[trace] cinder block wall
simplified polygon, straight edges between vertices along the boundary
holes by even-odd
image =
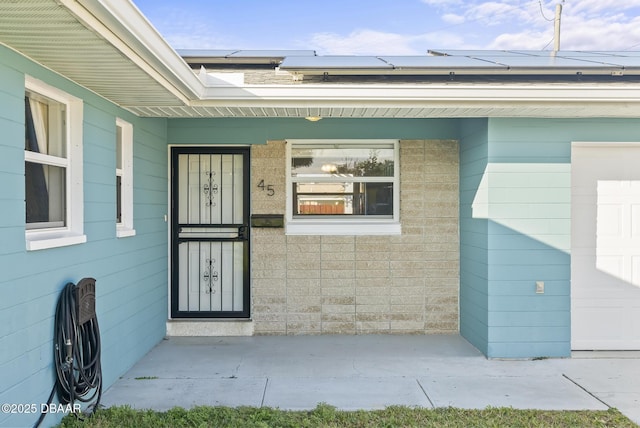
[[[256,334],[417,334],[451,333],[459,330],[459,185],[458,142],[449,140],[403,140],[400,144],[400,187],[402,236],[285,236],[285,229],[252,228],[252,314]],[[286,201],[285,177],[286,171],[285,141],[270,141],[266,145],[252,146],[252,214],[284,214]],[[261,180],[272,185],[275,192],[272,197],[258,187]]]

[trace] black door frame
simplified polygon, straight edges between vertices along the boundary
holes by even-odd
[[[170,268],[171,288],[171,318],[250,318],[250,222],[250,148],[244,147],[179,146],[171,148],[170,184],[171,192],[170,198],[171,204],[171,253]],[[178,310],[179,286],[179,260],[178,247],[179,243],[195,239],[179,237],[180,227],[185,226],[178,223],[178,194],[179,190],[178,157],[182,154],[243,154],[243,214],[242,218],[243,224],[227,224],[215,225],[222,227],[237,227],[239,232],[238,238],[225,238],[209,239],[210,241],[227,240],[244,242],[243,253],[243,311],[182,311]],[[197,238],[199,242],[207,239]]]

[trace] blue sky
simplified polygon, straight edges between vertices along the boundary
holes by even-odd
[[[640,0],[496,0],[492,1],[472,0],[323,0],[315,1],[295,0],[132,0],[174,49],[311,49],[322,55],[386,54],[407,55],[425,54],[429,49],[514,49],[553,50],[553,20],[556,4],[562,3],[561,49],[566,50],[640,50]]]

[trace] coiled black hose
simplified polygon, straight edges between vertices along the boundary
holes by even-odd
[[[95,316],[78,326],[76,303],[76,284],[68,283],[64,288],[57,304],[55,317],[54,358],[57,376],[56,382],[47,403],[47,407],[50,405],[55,391],[61,404],[72,404],[77,400],[85,403],[94,402],[88,406],[86,413],[90,413],[98,407],[102,393],[102,378],[100,354],[101,350],[99,326]],[[47,414],[43,412],[34,427],[38,427]]]

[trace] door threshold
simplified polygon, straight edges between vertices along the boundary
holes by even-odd
[[[254,322],[250,319],[179,319],[180,320],[173,319],[166,322],[166,335],[179,337],[183,336],[187,337],[206,336],[254,336]]]

